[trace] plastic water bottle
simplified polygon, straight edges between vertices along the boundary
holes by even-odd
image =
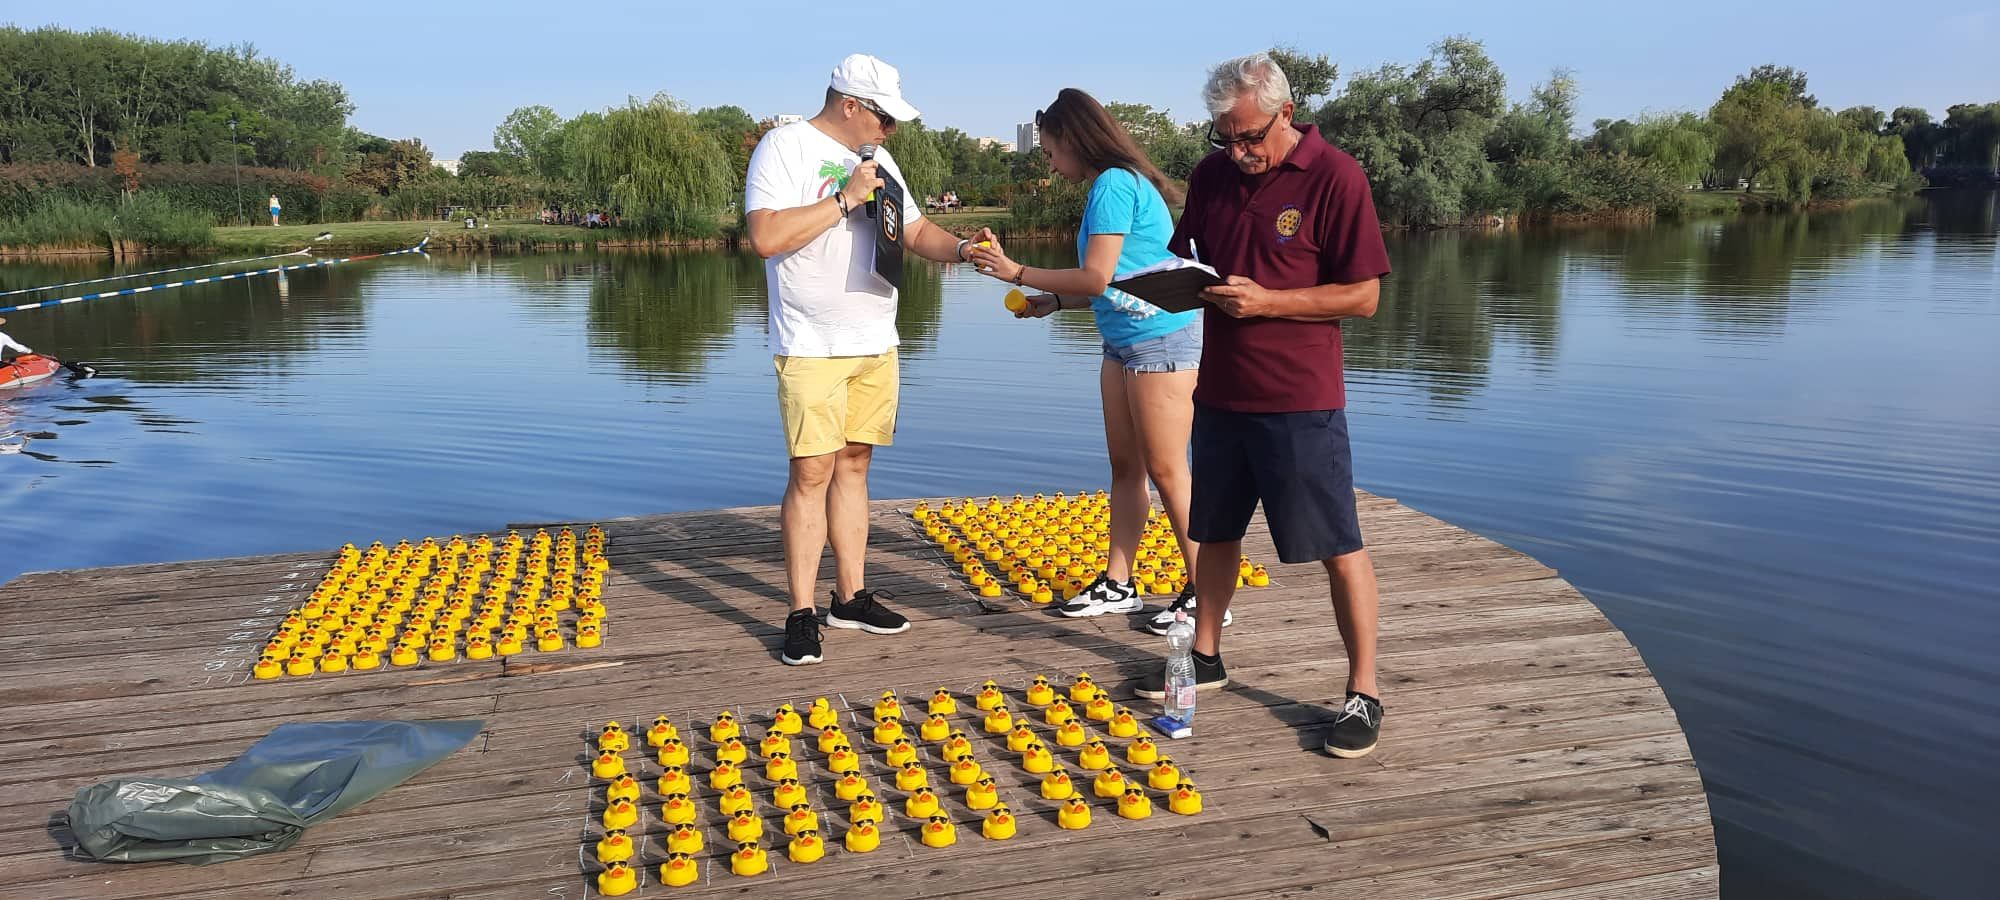
[[[1166,664],[1164,714],[1155,720],[1156,728],[1169,737],[1182,738],[1192,735],[1192,724],[1196,708],[1196,677],[1192,652],[1195,628],[1185,611],[1180,611],[1166,633],[1169,649]]]

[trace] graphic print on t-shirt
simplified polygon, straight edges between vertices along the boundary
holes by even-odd
[[[825,179],[819,186],[817,194],[817,199],[823,199],[828,196],[830,190],[843,190],[849,178],[849,172],[842,163],[835,161],[822,161],[817,175]]]

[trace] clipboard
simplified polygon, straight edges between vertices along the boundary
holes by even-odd
[[[876,191],[877,218],[872,228],[875,248],[873,266],[874,273],[893,288],[900,289],[902,280],[904,249],[902,241],[905,195],[902,187],[885,168],[877,171],[884,181],[884,186]]]
[[[1145,301],[1168,312],[1179,313],[1201,308],[1205,303],[1200,297],[1202,290],[1226,283],[1212,268],[1202,263],[1175,257],[1165,262],[1144,268],[1121,280],[1112,281],[1109,286]]]

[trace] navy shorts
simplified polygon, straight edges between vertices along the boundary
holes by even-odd
[[[1192,434],[1192,493],[1187,537],[1200,543],[1241,540],[1261,500],[1279,559],[1287,564],[1323,560],[1363,549],[1353,487],[1351,454],[1343,409],[1269,414],[1229,412],[1196,403]]]

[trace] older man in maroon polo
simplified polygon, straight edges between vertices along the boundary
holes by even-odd
[[[1241,541],[1260,500],[1280,559],[1288,563],[1320,560],[1329,575],[1332,603],[1349,665],[1345,703],[1322,743],[1329,754],[1347,758],[1364,756],[1376,746],[1382,714],[1375,669],[1378,607],[1377,583],[1357,522],[1343,388],[1341,318],[1374,315],[1381,277],[1390,271],[1366,176],[1354,158],[1328,144],[1313,126],[1295,124],[1288,80],[1267,54],[1224,61],[1212,71],[1204,96],[1212,118],[1209,139],[1216,148],[1191,174],[1186,206],[1171,245],[1175,253],[1210,264],[1228,283],[1211,289],[1191,444],[1193,469],[1189,537],[1202,543],[1197,567],[1195,660],[1198,690],[1227,684],[1219,644],[1235,585]],[[1143,696],[1164,696],[1162,676],[1152,676],[1139,687]]]

